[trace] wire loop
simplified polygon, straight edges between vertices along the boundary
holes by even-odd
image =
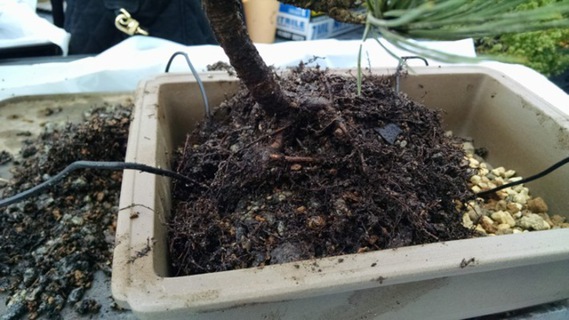
[[[202,82],[197,71],[195,69],[189,58],[188,54],[184,52],[178,51],[173,54],[168,61],[165,69],[165,73],[168,73],[172,63],[175,57],[181,54],[185,59],[195,79],[198,84],[202,97],[204,105],[205,112],[207,117],[211,117],[211,113],[206,93]]]

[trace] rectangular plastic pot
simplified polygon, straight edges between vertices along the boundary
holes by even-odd
[[[169,179],[135,171],[124,171],[112,279],[113,296],[121,306],[132,309],[140,318],[219,319],[373,319],[377,318],[420,319],[458,319],[494,313],[569,298],[569,229],[563,229],[454,241],[320,259],[256,268],[180,277],[169,277],[165,222],[169,217],[171,204]],[[566,115],[504,74],[481,67],[425,67],[402,79],[402,91],[429,106],[445,110],[445,125],[456,134],[474,138],[475,144],[489,149],[489,162],[517,170],[520,175],[528,176],[567,156],[569,148],[569,121]],[[170,166],[174,149],[182,143],[186,135],[203,116],[203,107],[197,84],[190,75],[164,75],[143,83],[138,89],[126,160],[166,168]],[[529,185],[534,195],[545,197],[552,213],[569,216],[569,199],[567,195],[568,167]],[[238,88],[237,80],[224,73],[211,73],[203,76],[210,104],[215,106]]]

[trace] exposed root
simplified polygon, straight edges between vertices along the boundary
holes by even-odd
[[[287,162],[302,163],[310,162],[311,163],[315,162],[319,162],[319,160],[315,158],[311,157],[295,156],[287,156],[279,154],[270,154],[269,156],[271,160],[283,160]]]

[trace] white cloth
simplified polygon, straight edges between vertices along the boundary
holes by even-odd
[[[221,47],[212,45],[192,46],[185,46],[167,40],[151,37],[135,36],[127,39],[96,56],[69,62],[11,66],[0,67],[0,100],[15,96],[34,94],[94,92],[112,92],[133,91],[141,80],[164,72],[167,61],[174,52],[183,51],[189,54],[192,63],[197,71],[205,71],[208,64],[220,61],[229,62]],[[353,68],[356,64],[360,41],[356,40],[343,41],[330,39],[324,40],[295,42],[291,41],[272,44],[257,44],[257,48],[267,64],[283,68],[297,65],[302,61],[307,61],[315,56],[323,57],[315,62],[324,67],[337,68]],[[383,50],[375,41],[367,41],[365,45],[363,65],[372,67],[395,66],[398,62]],[[471,56],[475,55],[472,39],[452,42],[432,42],[431,46],[449,52]],[[171,66],[171,72],[190,72],[183,58],[177,58]],[[399,50],[392,49],[402,55],[409,55]]]
[[[197,71],[206,71],[207,65],[220,61],[229,62],[221,47],[212,45],[194,46],[185,46],[166,40],[150,37],[134,36],[96,56],[69,62],[11,66],[0,66],[0,100],[16,96],[40,94],[105,92],[133,92],[141,81],[163,73],[168,60],[175,51],[187,52],[192,63]],[[257,48],[267,64],[280,68],[295,66],[301,61],[307,61],[315,56],[322,57],[315,62],[323,67],[338,68],[356,68],[360,40],[330,40],[293,41],[270,44],[257,44]],[[492,62],[484,62],[480,64],[504,72],[520,83],[569,114],[569,97],[545,77],[533,70],[523,66]],[[364,45],[362,66],[395,68],[398,62],[374,41],[367,41]],[[470,38],[465,40],[448,42],[430,42],[426,44],[435,49],[459,55],[475,57],[474,43]],[[171,72],[190,72],[184,58],[178,57],[171,66]],[[410,54],[383,43],[398,55],[403,56]],[[440,62],[429,61],[431,66],[446,65]],[[409,65],[421,65],[422,61],[412,60]]]
[[[0,48],[5,48],[41,44],[50,42],[56,44],[62,49],[63,55],[67,55],[70,36],[66,31],[53,25],[53,24],[37,15],[36,11],[37,0],[0,0]]]

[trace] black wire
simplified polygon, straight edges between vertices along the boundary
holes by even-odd
[[[495,188],[477,193],[474,197],[484,197],[496,192],[504,189],[510,187],[522,184],[527,183],[540,178],[554,171],[564,165],[569,163],[569,156],[551,166],[545,170],[540,172],[539,173],[523,179],[500,186]]]
[[[79,169],[125,170],[137,170],[154,174],[168,177],[183,181],[191,185],[197,185],[203,188],[208,188],[207,186],[180,174],[169,170],[157,168],[142,164],[126,162],[109,162],[87,161],[75,161],[56,175],[50,178],[44,182],[32,188],[5,199],[0,199],[0,208],[19,202],[42,192],[43,190],[51,187],[64,178],[70,173]],[[530,182],[543,177],[556,170],[569,162],[569,157],[567,157],[539,173],[523,179],[513,182],[488,190],[477,193],[474,197],[484,197],[506,188]]]
[[[180,174],[169,170],[157,168],[138,163],[122,162],[109,162],[87,161],[76,161],[69,165],[63,170],[56,175],[50,178],[44,182],[32,188],[5,199],[0,199],[0,208],[16,203],[40,193],[44,190],[51,187],[64,178],[70,173],[79,169],[91,169],[114,170],[137,170],[154,174],[165,176],[186,182],[191,185],[197,185],[206,188],[208,187],[204,185]]]
[[[202,97],[206,114],[208,117],[212,115],[211,114],[210,109],[206,93],[202,82],[198,74],[190,60],[188,54],[184,52],[178,51],[173,54],[168,61],[165,69],[165,73],[168,73],[171,66],[171,64],[176,56],[181,55],[184,57],[195,79],[198,84]]]

